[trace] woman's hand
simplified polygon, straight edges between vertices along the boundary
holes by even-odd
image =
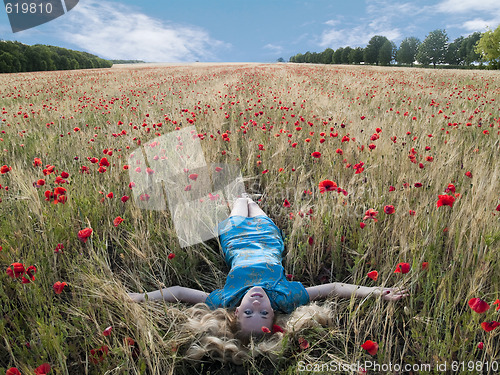
[[[143,293],[127,293],[129,297],[130,297],[133,302],[143,302],[145,301],[145,297]]]
[[[409,295],[408,290],[402,290],[398,288],[382,288],[374,287],[374,292],[372,293],[376,296],[381,296],[383,300],[392,301],[396,301],[406,297]]]

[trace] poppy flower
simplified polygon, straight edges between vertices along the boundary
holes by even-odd
[[[367,225],[363,222],[359,222],[361,223],[359,225],[361,229],[362,229]]]
[[[298,340],[300,349],[303,350],[307,350],[305,349],[309,348],[309,344],[308,341],[301,337],[299,337]]]
[[[275,323],[272,327],[272,332],[274,333],[281,332],[279,333],[284,333],[284,329],[280,326],[276,324]]]
[[[263,333],[269,333],[271,332],[270,329],[264,326],[263,325],[261,329]]]
[[[375,221],[373,222],[377,222],[379,220],[376,217],[376,216],[378,213],[378,211],[373,210],[375,209],[370,208],[365,212],[365,216],[364,216],[363,220],[372,219]]]
[[[467,177],[472,178],[472,173],[469,171],[468,170],[465,174]]]
[[[6,372],[6,375],[21,375],[20,371],[16,368],[14,367],[9,368]]]
[[[308,239],[308,242],[311,247],[314,243],[314,241],[313,237],[310,236]]]
[[[456,191],[456,189],[454,185],[452,184],[448,184],[447,189],[446,187],[445,192],[447,192],[447,193],[451,191],[453,193],[457,192]]]
[[[45,184],[45,180],[44,179],[40,179],[38,180],[37,181],[37,185],[42,186]]]
[[[91,349],[90,354],[91,352],[91,363],[96,364],[103,361],[104,360],[106,355],[108,354],[109,350],[108,346],[104,345],[97,349]]]
[[[64,245],[62,243],[58,243],[55,248],[54,252],[57,253],[62,252],[63,248],[64,250]]]
[[[419,188],[423,186],[422,183],[416,183],[413,185],[417,188]]]
[[[395,191],[395,187],[391,185],[389,188],[389,192]]]
[[[451,195],[440,195],[438,196],[437,207],[440,207],[444,205],[446,205],[452,207],[455,200],[455,197]]]
[[[291,205],[290,203],[286,198],[283,204],[284,207],[290,207]]]
[[[473,310],[477,313],[483,313],[489,309],[490,307],[488,303],[483,300],[479,298],[473,298],[468,301],[468,304],[472,310]]]
[[[334,182],[330,180],[324,180],[319,183],[319,189],[322,194],[326,191],[335,191],[337,187],[337,184]]]
[[[377,343],[370,340],[368,340],[363,344],[360,346],[365,350],[371,355],[375,355],[377,352],[379,348],[379,346]]]
[[[128,202],[129,196],[124,195],[121,199],[121,200],[124,204],[127,200]]]
[[[22,283],[25,284],[35,281],[35,277],[34,275],[37,271],[36,267],[34,266],[29,266],[26,270],[25,272],[26,274],[29,278],[27,278],[23,276],[22,279]]]
[[[67,284],[66,282],[62,282],[58,281],[53,284],[53,288],[56,294],[61,294],[65,286],[67,286]]]
[[[192,173],[194,174],[191,174],[187,177],[190,177],[188,178],[194,181],[196,181],[197,177],[198,179],[198,174]]]
[[[410,264],[408,263],[398,263],[394,272],[395,273],[400,273],[405,274],[409,272],[410,268]]]
[[[119,216],[115,218],[113,222],[113,224],[116,228],[121,222],[125,221]]]
[[[25,271],[25,268],[23,264],[21,263],[19,263],[15,262],[17,263],[12,263],[10,267],[8,269],[7,267],[6,273],[12,278],[17,278],[23,275]]]
[[[45,375],[49,373],[51,369],[50,365],[47,363],[45,363],[41,365],[34,370],[36,375]]]
[[[492,322],[485,322],[481,323],[481,327],[487,332],[489,332],[500,326],[500,322],[494,321],[490,321]]]
[[[386,205],[384,208],[384,212],[387,214],[393,214],[395,211],[395,209],[393,205]]]
[[[492,305],[499,305],[496,307],[496,311],[500,310],[500,299],[496,299],[495,303],[494,301]]]
[[[427,262],[422,262],[422,266],[421,264],[422,270],[427,270],[429,266],[429,263]]]
[[[107,327],[103,332],[104,337],[105,336],[109,336],[110,335],[112,330],[112,326]]]
[[[477,348],[481,350],[484,348],[484,344],[483,342],[479,342],[477,345]]]
[[[171,260],[172,259],[176,256],[175,255],[174,253],[169,253],[168,258],[169,259]]]
[[[369,272],[368,271],[367,277],[368,277],[373,280],[376,281],[378,277],[378,271],[374,270]]]
[[[314,152],[310,155],[313,156],[315,158],[319,158],[321,157],[321,153],[316,151],[317,152]]]
[[[112,192],[111,192],[107,194],[107,197],[111,199],[112,198],[114,197],[114,193]]]
[[[42,162],[40,158],[35,157],[33,162],[33,166],[35,167],[38,166],[42,166]]]
[[[11,167],[6,166],[8,165],[4,165],[0,167],[0,174],[4,174],[9,172],[11,169]]]
[[[91,235],[93,231],[91,228],[86,228],[82,230],[81,229],[78,233],[78,237],[81,242],[86,243],[88,239]]]

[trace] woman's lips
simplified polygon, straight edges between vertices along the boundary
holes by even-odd
[[[254,293],[249,297],[253,297],[252,298],[257,296],[258,297],[262,298],[264,296],[262,294],[258,293]]]

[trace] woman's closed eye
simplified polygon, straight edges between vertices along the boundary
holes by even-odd
[[[262,313],[260,314],[264,316],[268,315],[268,311],[266,310],[264,310],[259,313]]]

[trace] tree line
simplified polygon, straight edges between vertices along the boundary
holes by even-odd
[[[59,47],[39,44],[30,46],[18,42],[6,41],[0,40],[0,73],[12,73],[38,71],[69,70],[74,69],[109,68],[114,64],[111,61],[105,60],[89,53],[71,50]]]
[[[444,30],[438,29],[429,33],[422,43],[417,37],[406,37],[397,49],[395,43],[380,35],[373,36],[365,48],[342,47],[336,50],[329,48],[320,53],[314,52],[299,53],[289,58],[289,62],[302,63],[343,64],[359,64],[390,65],[395,62],[400,65],[407,65],[412,66],[417,62],[424,66],[445,64],[458,67],[469,67],[485,61],[489,62],[489,66],[494,69],[500,69],[500,24],[495,31],[488,31],[484,33],[476,32],[466,37],[460,37],[451,42]]]

